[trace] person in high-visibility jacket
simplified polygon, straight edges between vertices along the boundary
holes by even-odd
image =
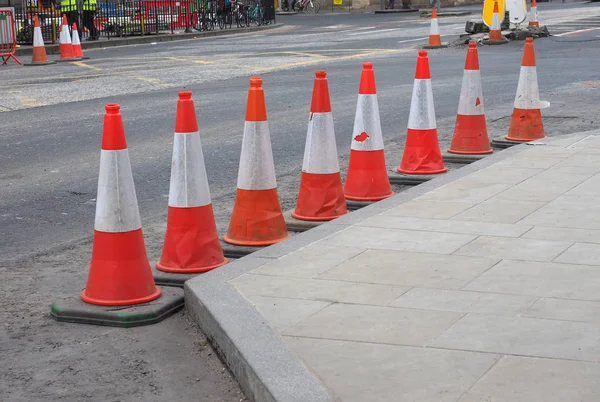
[[[76,0],[61,0],[60,5],[60,10],[61,14],[65,14],[67,18],[69,30],[71,31],[72,25],[73,23],[77,22],[78,26],[78,11],[77,4]]]
[[[97,5],[96,0],[83,0],[82,4],[83,18],[83,24],[89,32],[89,36],[88,40],[98,40],[98,31],[94,24],[94,19],[97,9]]]

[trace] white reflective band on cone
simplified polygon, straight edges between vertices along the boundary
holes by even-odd
[[[501,28],[499,17],[500,16],[496,13],[494,13],[493,16],[492,21],[492,25],[491,30],[500,30]]]
[[[264,190],[276,188],[276,179],[268,123],[267,121],[253,122],[246,121],[245,123],[241,154],[238,175],[237,188],[247,190]]]
[[[67,25],[63,25],[60,34],[60,43],[67,44],[72,44],[71,39]]]
[[[533,22],[537,22],[538,20],[538,18],[537,7],[531,7],[530,13],[531,17],[531,21]]]
[[[44,46],[44,43],[41,30],[40,27],[35,27],[34,30],[34,36],[33,47],[40,47]]]
[[[384,146],[382,136],[377,94],[359,94],[357,104],[352,138],[351,149],[354,150],[368,151],[375,150],[382,150]],[[368,138],[361,133],[367,133]]]
[[[430,33],[432,35],[438,35],[440,34],[438,22],[437,18],[431,20]]]
[[[197,207],[209,205],[211,201],[207,176],[205,168],[200,136],[198,132],[195,133],[175,134],[174,138],[169,197],[169,207]]]
[[[75,45],[79,45],[81,44],[79,39],[79,35],[77,30],[73,30],[72,32],[73,36],[72,44]]]
[[[540,104],[537,74],[536,67],[530,66],[522,66],[520,73],[517,90],[514,105],[515,108],[522,109],[540,109]]]
[[[460,96],[458,111],[458,115],[480,115],[484,114],[483,95],[482,90],[480,70],[465,70],[464,72]]]
[[[129,157],[128,150],[101,150],[95,221],[95,230],[103,232],[127,232],[140,229],[141,223]]]
[[[302,170],[303,172],[317,174],[327,174],[340,172],[335,139],[333,116],[331,112],[321,113],[311,113],[309,119]]]
[[[435,129],[436,127],[436,121],[434,108],[432,88],[430,79],[415,79],[413,90],[410,110],[408,124],[408,128],[420,130]]]

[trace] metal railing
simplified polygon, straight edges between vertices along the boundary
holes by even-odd
[[[238,24],[239,15],[231,11],[235,7],[227,7],[224,0],[98,0],[95,11],[84,11],[81,0],[76,0],[76,10],[64,11],[66,7],[61,7],[60,0],[27,0],[22,6],[14,5],[17,36],[17,42],[22,45],[31,45],[33,41],[33,15],[38,15],[44,43],[58,43],[63,14],[67,16],[69,27],[76,23],[82,41],[93,40],[108,40],[112,38],[145,35],[170,34],[177,32],[189,32],[206,30],[212,24],[202,24],[202,20],[212,22],[214,28],[226,29],[251,25],[247,23]],[[273,0],[243,0],[244,10],[261,9],[261,14],[260,23],[252,22],[257,25],[267,24],[275,20]],[[261,7],[251,6],[258,3]],[[231,2],[235,6],[235,0]]]

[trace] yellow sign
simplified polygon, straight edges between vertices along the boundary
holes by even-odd
[[[494,4],[494,0],[484,0],[483,11],[483,21],[487,26],[491,28],[493,15]],[[502,23],[505,14],[506,6],[505,0],[496,0],[498,2],[499,18],[500,23]]]
[[[343,0],[333,0],[333,4],[336,5],[341,5],[343,4]]]

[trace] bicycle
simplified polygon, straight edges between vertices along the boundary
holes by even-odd
[[[259,26],[264,23],[268,23],[264,20],[264,11],[259,1],[254,1],[248,8],[247,12],[248,18],[258,26]]]
[[[318,0],[298,0],[292,4],[292,9],[296,10],[295,9],[296,5],[299,5],[299,12],[306,8],[306,12],[310,14],[315,13],[315,14],[319,12],[320,8],[320,4]]]

